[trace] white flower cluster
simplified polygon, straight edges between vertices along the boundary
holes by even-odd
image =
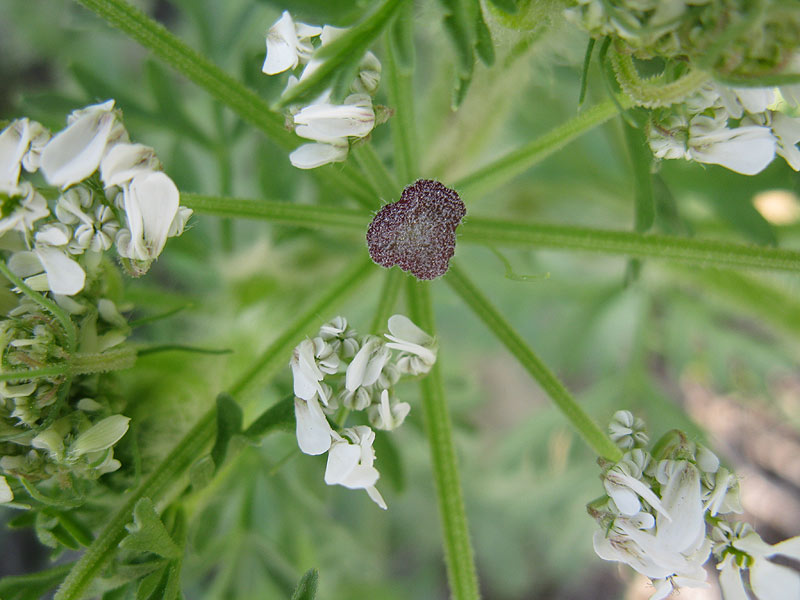
[[[795,86],[780,88],[780,100],[777,88],[734,88],[715,83],[708,83],[681,104],[654,112],[647,130],[650,147],[656,157],[667,159],[679,158],[720,165],[741,174],[753,175],[763,170],[778,153],[796,171],[800,170],[800,117],[791,117],[785,110],[800,107],[800,90]]]
[[[719,460],[709,449],[689,441],[683,433],[675,431],[666,434],[654,447],[655,456],[643,448],[648,442],[642,422],[626,410],[615,414],[609,429],[612,439],[626,451],[619,463],[605,465],[603,479],[606,495],[588,505],[589,512],[598,522],[601,529],[594,534],[594,549],[601,559],[624,563],[651,579],[655,589],[649,600],[661,600],[680,587],[707,587],[707,575],[703,566],[712,554],[718,561],[725,600],[746,600],[741,574],[742,569],[750,569],[750,585],[759,600],[800,599],[800,573],[769,561],[770,556],[778,554],[800,559],[800,536],[772,546],[765,545],[749,525],[727,522],[725,514],[740,512],[738,479],[720,464]]]
[[[380,82],[381,64],[373,53],[367,52],[358,66],[358,73],[350,87],[351,94],[340,105],[331,102],[331,89],[327,91],[307,106],[295,106],[289,111],[298,136],[315,141],[300,146],[290,154],[290,161],[296,167],[302,169],[312,169],[329,163],[345,161],[349,151],[349,138],[362,138],[368,135],[377,123],[372,100]],[[284,11],[281,17],[267,32],[266,41],[267,52],[262,71],[270,76],[305,65],[299,77],[290,76],[287,89],[303,81],[322,64],[322,60],[314,57],[315,47],[314,42],[318,40],[318,47],[325,46],[347,30],[329,26],[317,27],[294,22],[289,12]]]
[[[68,116],[66,128],[52,136],[40,123],[24,118],[13,121],[0,134],[0,233],[7,248],[18,248],[9,260],[9,268],[35,290],[49,291],[58,296],[72,296],[84,290],[87,272],[91,273],[99,264],[102,253],[114,245],[133,274],[142,274],[161,253],[168,237],[180,235],[191,213],[190,209],[179,206],[179,192],[170,178],[163,172],[152,148],[130,142],[113,100],[76,110]],[[39,189],[21,175],[41,172],[48,184],[57,188],[60,195],[50,204],[46,199],[47,191]]]
[[[376,435],[369,426],[361,425],[337,431],[332,428],[326,416],[343,411],[365,411],[370,424],[377,429],[392,430],[400,426],[410,411],[410,404],[398,401],[392,389],[402,375],[419,375],[427,373],[436,361],[437,347],[435,339],[420,329],[405,316],[397,314],[388,319],[388,342],[375,336],[366,335],[359,338],[343,317],[339,316],[321,327],[316,338],[303,340],[294,350],[290,363],[294,384],[297,441],[302,452],[311,455],[329,454],[324,478],[328,485],[338,484],[353,489],[364,489],[381,508],[386,509],[386,504],[375,486],[380,475],[373,465],[375,457],[372,445]]]

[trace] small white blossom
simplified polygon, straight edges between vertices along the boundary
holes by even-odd
[[[692,159],[702,163],[718,164],[733,171],[747,175],[754,175],[763,170],[774,159],[776,140],[769,128],[758,126],[742,126],[732,129],[727,127],[727,115],[721,110],[713,117],[700,114],[691,120],[689,130],[688,151]]]
[[[163,172],[145,172],[135,176],[128,185],[123,188],[123,200],[127,226],[117,234],[116,242],[120,255],[127,258],[143,261],[150,261],[156,259],[163,249],[171,227],[179,209],[179,193],[173,181]]]
[[[783,600],[800,598],[800,571],[769,561],[777,554],[800,562],[800,536],[788,539],[774,545],[766,544],[755,531],[749,530],[745,535],[732,541],[731,546],[737,551],[746,553],[749,558],[749,578],[750,586],[758,600]],[[718,565],[720,572],[720,584],[726,600],[744,600],[748,598],[741,576],[743,566],[738,563],[734,554],[728,553]]]
[[[15,274],[23,279],[28,286],[37,291],[50,291],[56,294],[71,296],[78,293],[83,289],[85,281],[85,273],[80,265],[75,261],[67,256],[64,250],[46,245],[36,246],[33,251],[20,251],[13,254],[8,261],[9,269]],[[50,233],[54,236],[59,234],[54,230]]]
[[[348,392],[354,392],[361,386],[370,386],[376,382],[383,368],[391,358],[391,350],[378,338],[370,336],[364,342],[348,366],[346,372],[345,386]]]
[[[384,389],[381,393],[379,404],[370,406],[369,411],[369,419],[371,424],[377,429],[391,431],[401,426],[410,411],[410,405],[405,402],[399,402],[391,403],[388,390]]]
[[[630,411],[622,410],[615,413],[609,425],[609,436],[613,442],[623,449],[627,449],[644,446],[648,443],[649,439],[644,430],[644,422],[639,418],[635,418]]]
[[[391,341],[386,344],[388,348],[400,350],[400,354],[396,364],[401,372],[413,375],[428,373],[436,361],[437,347],[435,339],[419,328],[409,319],[402,315],[396,314],[389,318],[388,323],[389,334],[384,336]]]
[[[341,485],[350,489],[365,489],[372,500],[381,508],[385,510],[387,506],[375,486],[380,474],[373,465],[375,458],[375,454],[372,446],[375,438],[375,432],[363,425],[343,430],[344,437],[336,433],[333,434],[333,442],[330,448],[325,475],[325,482],[329,485]]]
[[[41,169],[48,182],[63,189],[90,177],[98,168],[106,150],[107,145],[114,135],[113,129],[117,118],[113,111],[114,101],[110,100],[103,103],[90,106],[72,113],[68,127],[52,137],[42,151],[41,158]]]
[[[295,398],[296,435],[299,447],[304,454],[317,455],[325,453],[330,448],[333,432],[324,414],[316,396],[308,400]]]
[[[69,451],[70,456],[77,457],[87,454],[105,450],[116,444],[125,434],[128,430],[130,418],[119,414],[110,416],[99,421],[83,432],[74,440],[70,446]]]
[[[783,157],[792,169],[796,171],[800,171],[800,149],[797,147],[800,142],[800,117],[792,117],[779,112],[774,112],[772,115],[771,124],[772,130],[777,142],[776,152]]]
[[[378,88],[381,78],[382,66],[379,60],[373,53],[368,51],[359,65],[359,72],[351,87],[355,93],[374,95]]]
[[[137,175],[158,170],[162,167],[152,148],[141,144],[120,143],[114,145],[104,156],[100,163],[100,174],[105,187],[121,186],[129,182]]]
[[[36,190],[30,182],[25,181],[9,193],[3,193],[0,189],[0,229],[0,236],[11,230],[15,230],[26,235],[31,234],[35,222],[50,214],[45,198]]]
[[[289,154],[289,158],[292,165],[297,168],[304,169],[313,169],[330,163],[339,162],[346,160],[349,150],[349,145],[345,139],[338,139],[334,142],[324,143],[319,142],[306,144],[300,146]]]
[[[320,384],[325,376],[317,364],[314,352],[316,347],[311,339],[305,339],[294,349],[290,364],[293,376],[294,395],[303,400],[310,400],[315,397],[319,397],[323,404],[327,405],[328,399],[325,391]]]
[[[49,141],[51,137],[50,131],[38,122],[29,120],[29,132],[30,142],[28,152],[23,156],[22,165],[25,170],[31,173],[35,172],[40,168],[42,151]]]
[[[23,158],[28,149],[30,142],[29,122],[27,118],[23,118],[11,122],[0,134],[0,193],[10,193],[17,188]]]
[[[346,98],[342,105],[335,105],[327,103],[313,104],[304,108],[294,115],[294,122],[297,126],[295,132],[300,136],[308,139],[326,141],[332,138],[343,138],[348,136],[360,138],[366,136],[374,128],[375,118],[371,98],[365,94],[352,94]]]
[[[12,501],[14,497],[13,493],[5,477],[0,475],[0,504],[8,503]]]
[[[284,11],[278,21],[271,26],[266,35],[266,47],[267,53],[262,69],[265,74],[271,75],[295,68],[300,63],[307,63],[314,49],[311,39],[322,34],[322,28],[312,26],[301,23],[295,24],[289,12]]]

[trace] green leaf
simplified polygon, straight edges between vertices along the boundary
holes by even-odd
[[[289,432],[293,431],[295,426],[294,407],[294,396],[292,395],[281,400],[272,406],[259,416],[242,434],[251,441],[257,443],[266,435],[276,429]]]
[[[130,534],[120,543],[121,547],[134,551],[154,553],[165,558],[172,559],[180,557],[182,553],[181,549],[174,542],[156,511],[152,502],[149,498],[145,497],[139,500],[134,508],[134,523],[126,526]]]
[[[343,64],[349,63],[355,57],[361,57],[384,29],[400,7],[406,0],[386,0],[379,8],[360,23],[316,52],[314,58],[323,60],[322,64],[309,76],[286,92],[279,101],[279,107],[318,95],[329,86]]]
[[[141,579],[136,594],[136,600],[148,600],[151,598],[156,598],[163,594],[166,582],[168,563],[163,565],[160,569],[154,571]]]
[[[229,395],[223,393],[218,396],[216,400],[217,408],[217,434],[215,443],[211,452],[211,456],[217,469],[222,465],[227,452],[228,444],[232,436],[236,435],[242,431],[242,421],[243,417],[241,408],[235,400]]]
[[[479,6],[476,12],[477,17],[476,22],[476,41],[475,48],[478,56],[486,66],[493,66],[495,59],[494,43],[490,31],[483,17],[482,11]]]
[[[474,26],[475,20],[474,16],[470,14],[475,7],[472,0],[438,0],[445,11],[442,23],[443,27],[450,38],[456,51],[458,65],[457,70],[459,74],[463,75],[471,72],[474,62],[475,30]]]
[[[415,59],[414,32],[414,8],[413,3],[407,3],[402,8],[390,27],[388,34],[388,39],[392,49],[396,67],[399,71],[405,74],[412,73],[414,69]]]
[[[72,562],[28,575],[5,576],[0,581],[0,597],[4,600],[38,600],[43,597],[60,582],[72,567]]]
[[[300,580],[291,597],[291,600],[314,600],[316,596],[319,575],[317,570],[312,568],[305,573]]]
[[[71,513],[64,512],[60,512],[55,515],[61,527],[70,534],[71,537],[82,546],[88,546],[94,539],[91,530],[75,518]]]
[[[207,455],[197,460],[189,469],[189,479],[194,490],[198,490],[207,486],[213,479],[216,469],[215,463],[211,456]]]

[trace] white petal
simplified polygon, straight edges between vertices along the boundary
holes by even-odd
[[[760,600],[787,600],[800,598],[800,573],[787,567],[773,563],[766,559],[756,560],[750,570],[750,583],[753,590]]]
[[[374,384],[377,380],[386,364],[391,358],[391,350],[385,346],[382,346],[370,360],[366,368],[361,385],[366,386]]]
[[[777,554],[783,555],[792,558],[797,561],[800,561],[800,536],[797,536],[783,541],[772,546],[772,555]]]
[[[650,596],[649,600],[662,600],[667,597],[672,593],[673,589],[673,585],[669,579],[664,579],[658,581],[655,585],[655,589],[654,593]]]
[[[691,547],[705,531],[701,493],[700,474],[696,467],[686,461],[680,461],[676,465],[662,494],[662,502],[664,509],[671,515],[672,521],[660,513],[657,518],[657,538],[665,549],[677,552],[692,551]]]
[[[24,155],[28,148],[30,140],[29,124],[28,119],[19,119],[11,122],[0,134],[0,191],[10,192],[16,188],[18,184],[21,163]]]
[[[358,464],[360,457],[360,448],[345,441],[335,443],[330,447],[325,474],[325,482],[329,485],[342,484],[347,479]]]
[[[614,484],[608,479],[604,482],[607,493],[614,502],[621,514],[629,516],[637,514],[641,509],[641,504],[636,494],[629,488]]]
[[[351,361],[346,370],[345,386],[348,391],[353,392],[362,385],[367,366],[375,344],[375,341],[367,341],[361,348]]]
[[[11,502],[14,498],[13,493],[4,476],[0,476],[0,504],[5,503]]]
[[[722,128],[705,135],[695,136],[695,128],[693,124],[691,131],[690,146],[690,154],[693,159],[703,163],[718,164],[733,171],[747,175],[754,175],[762,171],[773,159],[775,154],[776,140],[769,128],[757,126],[741,126],[735,129]],[[698,119],[704,117],[696,117],[693,122]]]
[[[734,566],[732,557],[728,557],[719,574],[719,580],[725,600],[750,600],[745,590],[739,569]]]
[[[159,256],[166,242],[168,232],[178,210],[179,202],[179,193],[176,186],[168,176],[162,172],[149,172],[140,174],[133,178],[125,196],[125,208],[133,242],[142,252],[141,259],[153,259]]]
[[[375,122],[375,116],[368,95],[353,104],[336,105],[326,104],[317,104],[305,107],[294,116],[294,123],[300,125],[307,125],[308,129],[299,130],[297,134],[310,139],[345,137],[347,136],[364,137],[373,129]]]
[[[153,171],[160,165],[152,148],[141,144],[117,143],[106,153],[100,164],[101,177],[105,187],[120,186],[130,181],[135,176],[141,173]]]
[[[375,486],[370,486],[365,488],[368,495],[381,509],[386,510],[388,508],[383,498]]]
[[[308,401],[295,399],[296,434],[298,445],[303,453],[311,455],[318,455],[328,451],[331,445],[331,435],[332,431],[316,399],[315,397]]]
[[[296,67],[298,63],[297,44],[297,36],[295,25],[289,12],[284,10],[280,19],[270,27],[266,37],[266,45],[267,53],[262,69],[265,74],[272,75]]]
[[[782,113],[774,113],[772,120],[772,130],[777,139],[777,153],[782,156],[795,171],[800,171],[800,149],[796,146],[800,140],[800,118],[794,118]]]
[[[31,251],[20,251],[13,254],[8,261],[8,266],[12,273],[23,279],[42,272],[43,270],[42,264],[37,255]]]
[[[395,314],[388,319],[387,325],[390,333],[401,340],[424,346],[429,344],[434,340],[431,336],[421,329],[407,317],[401,314]]]
[[[63,225],[44,225],[37,234],[36,232],[35,239],[37,243],[53,246],[62,246],[67,244],[70,238],[69,229]]]
[[[334,145],[323,143],[302,144],[289,155],[290,163],[297,168],[304,169],[310,169],[319,167],[332,162],[342,162],[347,158],[348,150],[348,145]]]
[[[748,113],[755,114],[764,112],[775,100],[775,88],[771,87],[759,88],[732,88],[744,108]]]
[[[41,170],[49,183],[63,188],[88,178],[97,170],[104,153],[116,117],[112,112],[103,110],[94,110],[85,113],[51,139],[42,151]]]
[[[60,250],[54,248],[42,247],[35,250],[36,254],[41,262],[46,274],[49,289],[55,294],[60,294],[69,296],[78,293],[83,289],[85,281],[85,273],[80,265]]]

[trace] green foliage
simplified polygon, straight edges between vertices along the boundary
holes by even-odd
[[[291,597],[291,600],[313,600],[316,598],[319,576],[317,569],[309,569],[303,576],[299,582]]]

